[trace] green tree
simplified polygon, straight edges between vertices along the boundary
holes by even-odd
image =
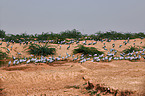
[[[0,38],[4,38],[6,35],[5,36],[5,31],[4,30],[0,30]]]

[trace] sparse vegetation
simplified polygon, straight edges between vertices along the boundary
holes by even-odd
[[[78,49],[74,49],[73,53],[75,54],[80,53],[81,53],[85,55],[91,54],[92,55],[97,54],[101,55],[99,54],[103,54],[103,52],[97,50],[96,48],[92,47],[86,47],[82,45],[81,46],[80,44]]]
[[[51,55],[55,54],[55,50],[56,52],[55,48],[50,48],[50,46],[47,46],[45,43],[45,45],[31,44],[28,49],[30,50],[28,52],[31,54],[38,55],[36,56],[43,55],[44,56]]]
[[[130,53],[134,51],[138,51],[139,49],[135,47],[130,46],[132,47],[129,48],[122,51],[127,54],[128,53]]]
[[[1,64],[5,62],[6,61],[1,61],[2,60],[5,58],[7,58],[7,53],[3,52],[0,50],[0,65],[1,67]]]
[[[76,85],[72,86],[67,86],[64,88],[69,88],[67,89],[72,88],[79,89],[80,87]]]

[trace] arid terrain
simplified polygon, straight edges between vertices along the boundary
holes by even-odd
[[[87,61],[83,63],[82,64],[71,60],[72,58],[71,56],[68,60],[55,62],[54,64],[48,64],[42,63],[36,64],[32,63],[28,64],[21,64],[14,66],[7,67],[7,65],[0,68],[0,88],[2,88],[2,96],[88,96],[91,94],[85,89],[87,85],[84,85],[89,81],[95,85],[97,84],[101,84],[103,86],[108,87],[115,90],[124,91],[126,90],[134,92],[130,95],[132,96],[145,96],[145,59],[141,57],[141,59],[136,61],[122,60],[113,60],[110,62],[95,62]],[[127,48],[135,43],[136,46],[141,47],[145,46],[145,39],[131,39],[129,43],[126,45],[122,44],[124,40],[120,40],[108,42],[105,41],[108,50],[112,49],[112,44],[115,43],[115,47],[113,48],[118,51],[117,55],[123,50]],[[14,56],[17,57],[17,52],[21,52],[21,57],[30,57],[30,55],[26,50],[28,46],[26,45],[21,45],[17,43],[9,45],[9,49],[11,49],[10,46],[13,45],[13,47],[9,54],[10,57]],[[73,54],[72,51],[76,48],[77,44],[70,44],[70,48],[71,49],[67,50],[68,45],[62,45],[61,49],[59,48],[59,44],[49,44],[52,46],[56,48],[57,48],[55,57],[60,55],[65,56],[66,52],[71,55]],[[102,48],[104,45],[99,40],[96,45],[86,45],[84,46],[90,47],[94,47],[103,52],[105,53],[109,52]],[[4,41],[3,45],[0,45],[0,46],[5,48],[6,44]],[[103,95],[105,96],[113,96],[115,95],[109,94]],[[87,43],[93,42],[94,41],[88,40]],[[120,49],[119,46],[121,44],[123,45]],[[4,52],[5,52],[5,49],[0,49]],[[80,44],[83,42],[81,40]],[[75,87],[78,86],[77,88]],[[119,96],[121,95],[116,95]]]

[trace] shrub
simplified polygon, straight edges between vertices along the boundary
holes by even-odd
[[[31,50],[27,51],[31,54],[38,55],[38,56],[41,55],[46,56],[47,55],[51,55],[55,54],[55,50],[56,52],[55,48],[49,48],[50,46],[45,45],[47,44],[44,45],[33,44],[29,45],[29,48],[27,48]]]
[[[74,49],[73,53],[75,54],[80,53],[84,54],[85,55],[91,54],[90,55],[98,54],[99,54],[99,55],[104,53],[102,52],[97,50],[96,48],[92,47],[86,47],[82,45],[81,46],[80,44],[78,49]]]
[[[0,60],[4,60],[4,58],[7,58],[7,55],[4,51],[3,53],[0,49]],[[5,63],[5,61],[0,61],[0,67],[2,63]]]
[[[122,51],[127,54],[128,53],[130,53],[134,51],[139,51],[139,49],[135,47],[130,46],[132,47],[129,48]]]
[[[6,34],[5,35],[5,31],[0,29],[0,38],[4,38]]]

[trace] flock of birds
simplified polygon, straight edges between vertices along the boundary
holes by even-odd
[[[117,51],[117,50],[114,49],[115,45],[115,43],[113,43],[112,46],[113,48],[109,50],[107,54],[96,54],[90,55],[89,53],[86,57],[84,54],[81,54],[81,56],[77,55],[77,56],[66,53],[66,56],[62,56],[60,55],[57,57],[53,56],[55,55],[49,57],[41,56],[42,57],[37,57],[33,55],[30,56],[32,57],[26,58],[27,57],[21,58],[17,58],[13,56],[11,57],[14,59],[8,62],[8,66],[13,65],[23,64],[36,63],[52,63],[56,61],[60,61],[68,59],[72,59],[72,61],[81,63],[81,64],[87,61],[96,62],[104,61],[105,62],[109,62],[113,60],[129,60],[131,61],[136,60],[141,60],[139,59],[144,58],[145,60],[145,49],[143,49],[139,51],[134,51],[133,49],[133,52],[127,54],[123,53],[120,53],[120,56],[116,55]],[[22,44],[25,45],[23,44],[36,43],[34,44],[39,43],[49,43],[47,42],[53,43],[53,40],[47,41],[49,40],[40,40],[38,41],[29,41],[29,42],[27,41],[23,42],[19,41],[20,45]],[[66,42],[65,40],[63,41],[59,41],[58,44],[62,44],[60,46],[60,50],[62,45],[63,44],[65,44],[69,45],[67,48],[68,51],[70,47],[70,44],[74,43],[79,44],[80,42],[79,40],[75,41],[74,40],[70,40],[70,42]],[[93,42],[87,44],[87,40],[86,40],[81,43],[84,45],[93,45],[97,44],[97,41]],[[111,42],[111,39],[103,39],[105,40],[101,40],[101,41],[104,45],[103,48],[105,50],[107,50],[106,45],[105,47],[105,42],[103,43],[104,42],[102,41],[106,41]],[[8,47],[10,44],[11,43],[16,43],[12,40],[9,42],[5,42],[7,43],[6,47],[7,47],[7,51],[10,52],[10,49]],[[123,42],[125,46],[128,42],[129,44],[129,38],[128,40]],[[122,43],[121,45],[120,43],[119,48],[122,47]],[[20,55],[22,54],[18,52],[17,54]],[[13,47],[14,46],[11,46],[11,51]],[[3,42],[1,42],[0,44],[1,46]],[[135,43],[132,44],[135,45]],[[142,43],[141,41],[140,44]]]

